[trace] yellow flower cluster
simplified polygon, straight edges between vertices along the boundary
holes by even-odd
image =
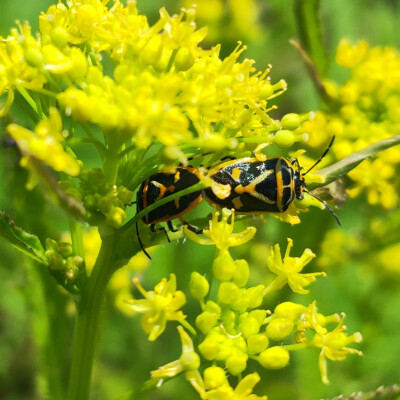
[[[290,253],[294,242],[289,238],[285,254],[282,258],[279,244],[273,246],[267,259],[268,268],[276,276],[268,286],[260,285],[246,288],[250,273],[249,265],[246,260],[234,260],[228,251],[229,247],[240,245],[251,239],[255,232],[253,227],[239,233],[233,233],[234,224],[233,215],[229,210],[223,208],[221,221],[218,212],[214,212],[209,229],[204,232],[208,239],[203,239],[186,229],[186,233],[189,238],[203,245],[214,244],[218,250],[212,266],[212,275],[218,286],[213,298],[210,290],[211,284],[206,277],[196,272],[191,273],[190,289],[192,296],[198,300],[203,310],[196,318],[196,327],[205,337],[198,343],[198,351],[203,358],[213,363],[221,363],[233,376],[239,376],[246,370],[249,359],[254,359],[265,369],[280,369],[286,367],[290,360],[290,351],[316,347],[321,349],[320,366],[322,379],[326,382],[326,358],[333,360],[342,360],[346,355],[357,351],[346,347],[348,343],[361,341],[361,336],[357,334],[349,336],[343,333],[342,321],[333,331],[326,330],[325,325],[332,322],[339,322],[338,315],[326,316],[318,313],[314,303],[308,307],[290,302],[281,303],[272,313],[262,308],[262,302],[266,295],[281,288],[287,284],[295,293],[304,294],[309,292],[305,287],[315,281],[317,276],[325,276],[325,272],[303,273],[303,269],[316,255],[309,249],[305,249],[301,257],[291,257]],[[295,338],[296,344],[282,344],[291,337]],[[310,331],[314,339],[308,339]],[[222,391],[224,379],[220,381]]]
[[[154,138],[167,145],[181,144],[194,136],[189,127],[193,125],[200,139],[214,132],[214,124],[218,122],[222,127],[246,134],[249,128],[261,130],[268,100],[287,88],[283,81],[273,86],[268,79],[268,71],[255,73],[252,60],[237,61],[244,48],[239,45],[224,61],[219,58],[219,45],[207,51],[198,46],[206,34],[206,28],[196,29],[193,9],[184,10],[178,15],[169,15],[165,9],[160,9],[160,19],[151,27],[144,16],[138,14],[135,2],[129,1],[126,8],[117,0],[108,8],[106,2],[98,0],[69,1],[67,7],[61,3],[50,7],[40,18],[41,35],[34,39],[27,24],[22,27],[3,42],[1,50],[3,68],[0,72],[0,94],[16,85],[31,89],[41,88],[45,82],[52,84],[58,100],[68,113],[81,122],[90,122],[99,125],[103,130],[117,132],[136,138],[136,147],[143,148],[149,146]],[[103,69],[101,62],[105,56],[117,63],[112,75]],[[67,84],[66,90],[60,91],[61,83]],[[81,49],[84,43],[87,55]]]
[[[19,148],[23,155],[20,162],[23,167],[29,165],[32,161],[32,157],[38,160],[43,161],[57,171],[64,172],[72,176],[76,176],[80,173],[80,168],[79,164],[74,157],[66,152],[61,144],[64,139],[64,133],[62,129],[62,121],[57,109],[51,108],[49,112],[49,118],[39,122],[34,131],[22,127],[16,124],[12,124],[8,125],[7,129],[11,136],[15,139],[18,144]],[[33,174],[28,185],[30,187],[34,186],[36,177]],[[31,171],[36,168],[30,168]]]
[[[267,396],[258,396],[252,393],[253,388],[260,380],[260,376],[256,373],[249,374],[242,379],[235,388],[231,386],[227,378],[226,373],[222,368],[216,366],[212,366],[205,369],[202,376],[198,369],[200,366],[200,357],[195,351],[193,342],[185,330],[179,325],[178,330],[182,345],[182,354],[179,359],[160,367],[156,370],[151,372],[152,377],[160,380],[166,377],[170,378],[175,376],[184,371],[186,378],[200,395],[201,399],[216,400],[267,400]]]
[[[400,80],[399,76],[400,64],[400,55],[394,48],[386,47],[372,47],[364,40],[354,45],[343,39],[337,49],[336,60],[337,64],[349,70],[351,76],[342,85],[332,82],[326,82],[325,87],[332,101],[328,107],[328,111],[316,113],[314,120],[303,123],[302,129],[310,135],[309,144],[313,147],[321,147],[328,136],[336,135],[336,142],[332,149],[337,159],[341,159],[355,152],[372,143],[400,133]],[[348,190],[349,196],[356,196],[363,192],[366,196],[369,203],[373,205],[379,204],[386,209],[393,208],[399,201],[399,182],[400,150],[397,146],[385,151],[375,158],[366,160],[359,166],[347,175],[354,181],[353,187]]]
[[[261,136],[265,139],[269,133],[281,129],[281,124],[267,116],[271,106],[268,101],[286,90],[286,83],[282,80],[274,84],[269,81],[269,67],[264,71],[256,71],[253,60],[238,61],[246,47],[240,44],[224,59],[220,59],[220,45],[206,50],[199,45],[206,35],[207,28],[196,29],[194,8],[184,9],[177,15],[171,15],[162,7],[158,21],[150,26],[145,16],[139,14],[134,0],[128,1],[126,6],[119,1],[83,0],[69,0],[52,6],[40,16],[40,34],[34,35],[28,23],[20,24],[5,38],[0,37],[0,96],[6,94],[4,103],[0,108],[0,115],[6,115],[13,103],[16,90],[34,112],[36,120],[47,119],[49,105],[60,106],[66,118],[74,120],[70,129],[78,131],[79,121],[90,140],[102,151],[103,160],[109,155],[104,152],[109,150],[113,158],[118,150],[132,145],[137,149],[146,149],[154,142],[169,146],[192,146],[215,151],[236,147],[239,143],[229,138]],[[101,139],[95,138],[87,123],[98,126],[104,135],[105,150]]]

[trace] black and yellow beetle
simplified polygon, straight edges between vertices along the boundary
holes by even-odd
[[[234,209],[237,214],[256,214],[285,212],[294,199],[302,200],[304,191],[319,201],[332,213],[339,226],[340,221],[332,209],[321,199],[307,190],[304,176],[312,170],[323,158],[331,147],[335,137],[333,136],[332,140],[322,155],[306,172],[302,173],[298,159],[288,160],[282,157],[267,158],[264,162],[254,157],[229,160],[210,170],[208,175],[217,183],[228,188],[221,196],[213,186],[187,194],[164,204],[151,211],[143,217],[143,222],[150,225],[150,229],[154,232],[156,222],[167,222],[168,227],[171,231],[176,232],[171,221],[177,218],[190,229],[196,233],[200,233],[203,231],[187,223],[182,216],[198,205],[204,196],[213,207]],[[143,182],[137,194],[137,212],[141,211],[157,201],[194,185],[200,182],[200,176],[197,169],[191,167],[177,166],[175,172],[162,171],[153,175]],[[136,229],[139,242],[144,253],[150,258],[141,241],[136,222]],[[169,239],[165,228],[161,228]]]
[[[212,186],[204,190],[204,196],[211,205],[221,208],[234,209],[237,214],[250,214],[277,213],[286,211],[295,198],[302,200],[304,191],[324,204],[340,225],[340,221],[334,212],[322,199],[307,191],[304,176],[318,164],[327,153],[333,142],[334,136],[328,147],[321,156],[305,173],[301,173],[301,168],[297,159],[289,160],[282,157],[268,158],[264,161],[251,157],[230,160],[210,170],[209,175],[216,183],[230,187],[227,194],[219,195]]]
[[[137,213],[159,200],[192,186],[200,182],[198,170],[192,167],[178,166],[173,172],[163,171],[157,173],[151,176],[141,184],[137,194]],[[199,190],[182,196],[176,199],[159,206],[145,215],[142,219],[145,224],[149,224],[152,232],[155,232],[155,224],[161,222],[166,222],[169,228],[172,232],[176,231],[173,226],[171,221],[177,218],[190,229],[198,234],[202,231],[188,223],[183,219],[183,215],[189,212],[201,202],[203,193]],[[145,250],[141,241],[138,230],[138,226],[136,223],[136,229],[139,243],[144,253],[150,258],[149,254]],[[164,231],[169,242],[168,234],[165,228],[160,228]]]

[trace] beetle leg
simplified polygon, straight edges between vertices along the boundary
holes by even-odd
[[[164,228],[163,226],[156,229],[159,231],[163,231],[169,243],[170,241],[171,243],[170,237],[169,239],[168,233],[165,227]],[[156,232],[155,225],[156,224],[150,224],[150,230],[154,233]]]
[[[185,225],[189,228],[188,229],[197,234],[201,234],[203,231],[203,229],[200,229],[190,224],[186,221],[182,218],[184,217],[179,217],[179,218],[183,225]]]
[[[139,244],[144,254],[151,260],[151,258],[147,251],[145,249],[142,242],[139,234],[138,224],[136,221],[136,231]]]
[[[167,223],[167,225],[170,231],[173,232],[177,232],[178,230],[173,227],[171,220],[168,220]]]

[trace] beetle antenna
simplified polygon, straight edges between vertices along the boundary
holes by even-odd
[[[331,213],[335,219],[339,226],[341,226],[341,225],[340,221],[338,217],[331,207],[323,200],[317,196],[308,191],[304,189],[302,190],[312,197],[321,202]]]
[[[138,223],[137,221],[136,224],[136,230],[138,241],[143,252],[151,261],[151,258],[147,251],[145,249],[142,242],[139,234]]]
[[[321,160],[325,157],[332,145],[334,141],[335,137],[335,135],[334,135],[331,140],[329,144],[323,153],[319,158],[306,172],[301,175],[304,176],[309,172],[317,165],[321,162]]]

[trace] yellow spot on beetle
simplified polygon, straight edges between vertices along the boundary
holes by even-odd
[[[238,168],[234,168],[232,172],[232,176],[234,180],[239,180],[241,173],[240,169]]]
[[[241,197],[235,197],[232,201],[232,203],[234,206],[236,210],[240,210],[243,206],[243,204],[240,198]]]

